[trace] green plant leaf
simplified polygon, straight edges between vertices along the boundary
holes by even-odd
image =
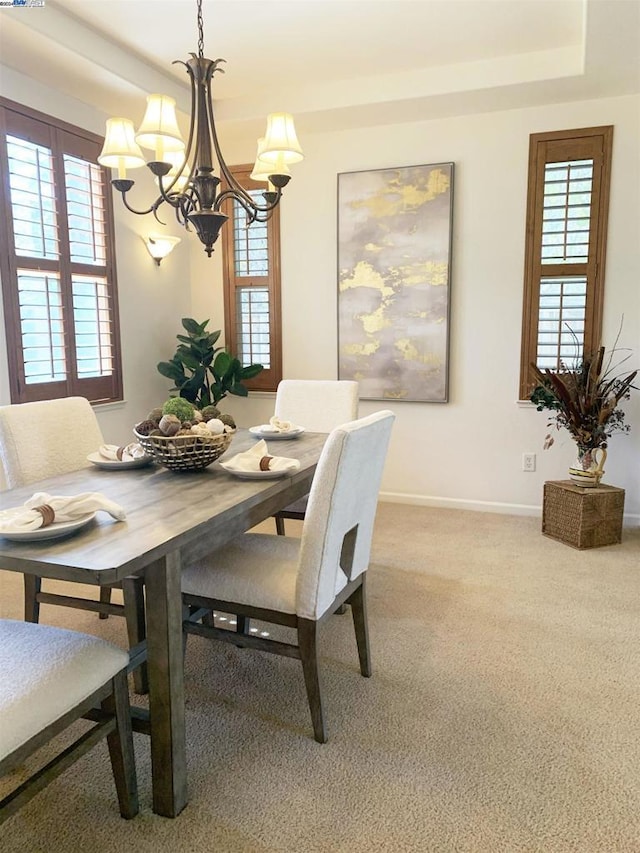
[[[177,365],[172,361],[168,362],[161,362],[157,364],[157,369],[160,374],[174,381],[182,380],[186,377],[181,366]]]
[[[258,375],[258,374],[264,370],[263,365],[259,364],[253,364],[242,368],[241,375],[241,379],[251,379]]]
[[[202,335],[209,321],[207,320],[200,324],[192,318],[182,318],[182,325],[185,329],[190,335]]]
[[[245,386],[238,382],[233,384],[229,389],[230,393],[237,396],[248,397],[248,390]]]
[[[221,350],[217,355],[213,363],[213,371],[216,377],[217,378],[224,377],[228,370],[232,360],[232,358],[225,350]]]

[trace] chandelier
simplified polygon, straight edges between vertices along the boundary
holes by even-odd
[[[191,53],[188,61],[176,60],[173,64],[184,64],[191,83],[191,112],[187,143],[183,141],[177,122],[174,98],[153,93],[147,97],[147,109],[137,133],[131,120],[119,117],[107,119],[104,145],[97,161],[104,167],[118,169],[118,176],[111,181],[128,210],[138,215],[153,214],[160,223],[158,212],[164,203],[174,209],[178,222],[188,231],[192,225],[210,257],[222,226],[229,217],[220,208],[232,199],[246,211],[247,223],[266,221],[280,201],[283,189],[290,180],[289,165],[300,161],[304,158],[296,134],[292,116],[284,112],[268,115],[265,135],[259,139],[256,159],[251,176],[252,180],[268,183],[260,201],[239,184],[224,161],[217,136],[211,92],[211,81],[216,71],[225,72],[220,66],[224,59],[211,60],[204,57],[202,0],[197,0],[198,54]],[[126,170],[145,166],[154,174],[159,190],[158,196],[146,209],[138,210],[130,205],[127,196],[135,182],[126,177]],[[140,148],[153,149],[153,158],[146,162]],[[213,158],[214,152],[221,177],[214,175]],[[221,178],[225,180],[225,188],[220,191]]]

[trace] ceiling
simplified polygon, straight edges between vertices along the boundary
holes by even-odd
[[[215,77],[214,90],[218,122],[251,123],[274,109],[294,112],[299,130],[319,130],[383,124],[555,102],[621,95],[640,92],[640,0],[203,0],[205,56],[226,58],[226,73]],[[196,0],[46,0],[44,6],[0,9],[0,56],[3,64],[110,114],[125,114],[139,122],[147,93],[158,90],[174,96],[185,113],[190,110],[185,68],[170,63],[197,50]]]

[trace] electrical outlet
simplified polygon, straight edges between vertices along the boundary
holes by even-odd
[[[522,470],[526,472],[535,472],[536,468],[536,453],[523,453],[522,458]]]

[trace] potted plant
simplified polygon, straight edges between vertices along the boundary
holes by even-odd
[[[613,359],[619,351],[615,346],[606,357],[604,346],[600,346],[595,353],[579,356],[571,367],[561,362],[560,370],[540,369],[532,363],[531,368],[537,383],[530,396],[538,411],[551,410],[548,426],[567,429],[577,447],[577,459],[569,471],[570,478],[582,486],[597,487],[604,472],[603,468],[610,436],[617,432],[628,433],[631,427],[625,422],[625,412],[618,406],[621,401],[629,398],[632,389],[637,390],[633,383],[638,370],[627,373],[618,369],[628,356],[614,364]],[[545,449],[553,444],[553,435],[547,434],[545,441]]]
[[[177,335],[179,345],[173,357],[168,361],[161,362],[156,366],[159,372],[174,382],[174,386],[169,393],[176,392],[200,410],[212,405],[214,406],[228,394],[246,397],[249,393],[242,380],[251,379],[260,373],[264,367],[260,364],[244,366],[223,347],[215,346],[221,334],[220,330],[212,332],[207,331],[208,319],[201,323],[189,318],[182,318],[182,325],[186,333]]]

